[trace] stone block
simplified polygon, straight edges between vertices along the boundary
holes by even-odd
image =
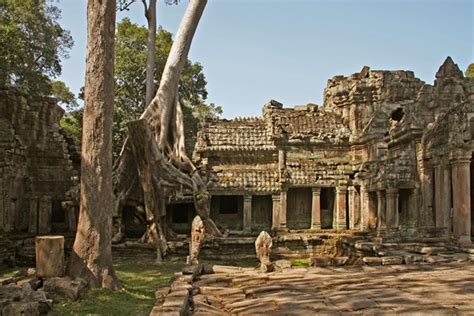
[[[36,256],[36,272],[38,277],[58,277],[63,276],[64,272],[64,236],[39,236],[35,238]]]
[[[311,266],[325,267],[331,264],[331,258],[330,256],[322,255],[324,256],[320,256],[311,258]]]
[[[333,257],[331,261],[332,265],[338,266],[342,266],[346,264],[348,264],[347,263],[349,259],[348,257]]]
[[[364,263],[368,265],[381,265],[382,263],[382,258],[380,257],[364,257],[363,260]]]
[[[38,212],[38,234],[47,234],[51,232],[51,224],[52,208],[52,204],[51,197],[49,196],[42,196],[40,199],[39,203]]]
[[[382,257],[382,264],[385,265],[398,265],[403,263],[403,257],[399,256],[388,256],[386,257]]]
[[[78,299],[86,287],[87,285],[86,281],[82,279],[71,280],[69,277],[52,277],[44,280],[43,288],[46,293],[48,297],[52,297],[54,301],[61,301],[66,298],[74,300]]]

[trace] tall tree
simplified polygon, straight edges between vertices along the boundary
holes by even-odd
[[[126,199],[129,189],[129,183],[135,183],[138,176],[143,189],[148,228],[147,233],[149,240],[158,247],[166,247],[166,239],[163,233],[162,210],[164,203],[160,202],[169,194],[169,190],[177,190],[184,187],[193,191],[195,209],[202,219],[209,233],[216,235],[221,235],[215,224],[209,217],[209,195],[204,181],[184,151],[184,138],[181,107],[179,103],[178,94],[179,79],[186,62],[192,39],[205,7],[207,0],[191,0],[181,23],[166,63],[157,93],[138,121],[134,121],[129,124],[130,133],[119,158],[116,171],[117,177],[117,196],[119,203]]]
[[[115,15],[116,4],[115,0],[89,0],[87,9],[88,37],[85,88],[85,99],[81,169],[81,190],[79,220],[72,253],[68,267],[68,274],[75,277],[81,277],[87,280],[90,287],[102,287],[114,289],[122,288],[116,276],[112,264],[111,241],[111,233],[113,202],[112,179],[112,120],[114,103],[114,49]]]
[[[113,133],[113,148],[114,158],[118,156],[128,132],[126,124],[130,121],[138,119],[145,109],[146,105],[145,96],[145,75],[143,70],[146,66],[147,54],[146,46],[147,40],[147,29],[132,22],[125,17],[117,26],[115,45],[115,78],[116,82],[115,107]],[[197,132],[197,124],[209,117],[215,117],[223,112],[219,106],[205,103],[207,97],[206,80],[201,64],[187,60],[180,77],[179,86],[179,99],[183,107],[184,124],[187,143],[187,150],[192,150],[194,146],[193,140]],[[156,67],[154,83],[160,81],[173,41],[171,33],[159,27],[156,35],[155,62]]]
[[[73,41],[68,31],[64,30],[59,24],[60,10],[45,0],[1,0],[0,5],[0,85],[14,85],[21,91],[29,94],[44,95],[49,95],[51,91],[51,78],[58,76],[61,72],[60,59],[68,57],[67,51],[73,46]]]
[[[157,21],[156,10],[157,0],[141,0],[144,7],[144,14],[146,18],[148,26],[147,53],[146,74],[146,105],[150,104],[155,92],[155,84],[154,80],[155,76],[155,45],[156,39]],[[118,0],[119,9],[123,11],[124,10],[128,10],[129,6],[139,0]],[[165,0],[165,4],[177,4],[180,0]]]

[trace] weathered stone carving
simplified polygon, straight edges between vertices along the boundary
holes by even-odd
[[[191,240],[189,244],[189,255],[187,259],[187,264],[191,264],[194,265],[199,263],[199,256],[201,244],[204,239],[205,235],[205,227],[203,222],[200,217],[201,216],[197,216],[192,220],[191,236]]]
[[[272,239],[270,235],[266,232],[262,231],[257,238],[255,242],[255,245],[257,258],[260,262],[260,272],[269,272],[273,271],[273,265],[270,259],[272,244]]]

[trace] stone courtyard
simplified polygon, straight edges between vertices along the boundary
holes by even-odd
[[[245,315],[266,314],[277,315],[343,314],[351,313],[376,314],[406,313],[411,314],[474,314],[474,267],[472,263],[454,262],[442,265],[414,265],[366,266],[285,268],[281,271],[264,274],[257,272],[252,268],[244,268],[220,266],[213,266],[215,273],[200,276],[193,284],[191,314],[196,315]]]

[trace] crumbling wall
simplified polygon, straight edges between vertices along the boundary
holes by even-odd
[[[73,229],[72,224],[75,214],[67,214],[67,210],[63,209],[61,204],[69,199],[66,194],[78,181],[78,172],[77,168],[79,155],[72,140],[60,127],[59,122],[64,112],[57,104],[54,99],[45,97],[29,97],[19,93],[16,89],[9,87],[2,87],[0,91],[0,229],[7,233],[20,232],[26,232],[34,234],[45,234],[52,231],[55,220],[64,229]]]

